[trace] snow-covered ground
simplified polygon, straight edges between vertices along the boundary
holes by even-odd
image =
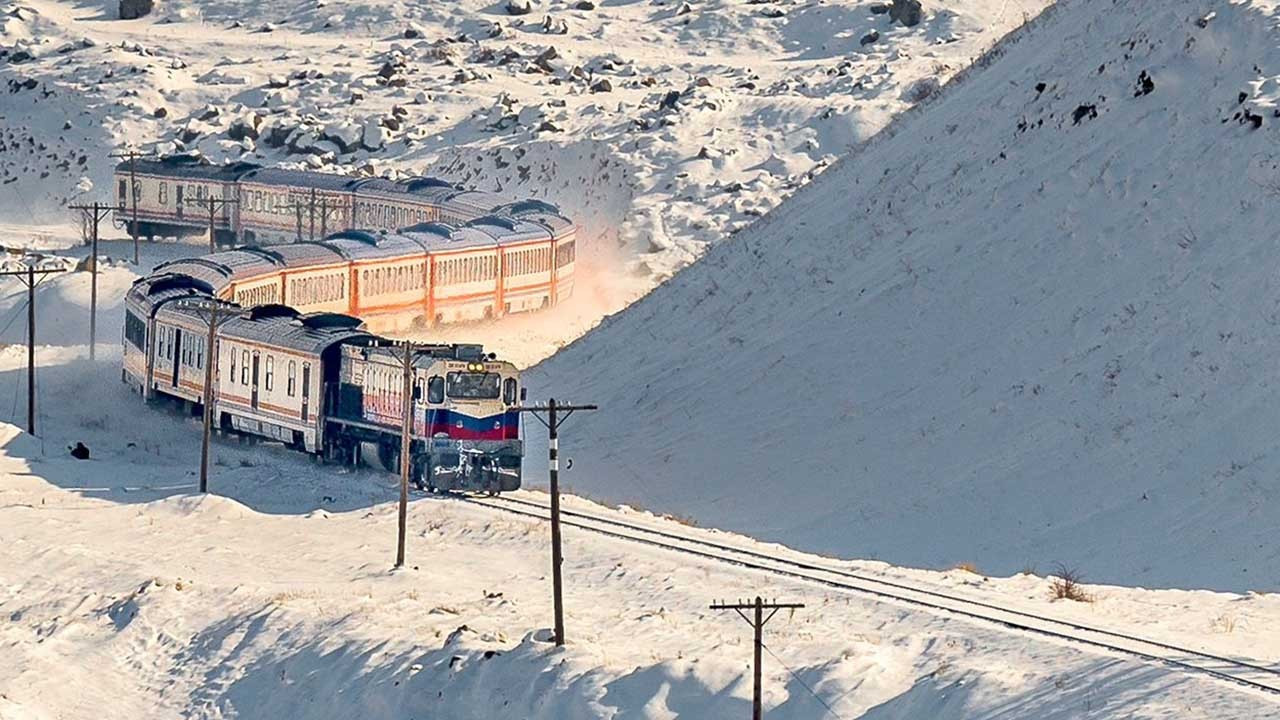
[[[531,15],[510,16],[500,0],[417,3],[382,0],[265,4],[250,0],[165,0],[153,16],[133,21],[114,20],[115,0],[25,0],[0,7],[0,221],[43,224],[68,220],[65,201],[109,199],[110,152],[126,145],[160,151],[195,148],[212,159],[301,164],[348,171],[434,174],[483,189],[548,198],[564,207],[588,238],[579,256],[593,273],[608,278],[585,289],[580,307],[562,324],[526,335],[542,358],[700,255],[705,245],[743,227],[959,70],[1002,35],[1042,10],[1048,0],[962,0],[927,4],[923,22],[911,28],[892,21],[869,0],[750,2],[731,0],[635,2],[599,0],[588,10],[575,0],[534,0]]]
[[[601,410],[566,432],[582,478],[577,489],[601,500],[632,503],[812,550],[932,568],[967,562],[994,574],[1064,562],[1098,581],[1138,586],[1273,591],[1280,587],[1278,426],[1280,422],[1276,193],[1280,185],[1280,17],[1272,1],[1105,3],[1072,0],[1057,4],[987,63],[859,149],[758,223],[534,370],[532,393],[600,403]]]
[[[277,446],[215,442],[211,496],[194,495],[199,433],[195,419],[143,405],[119,383],[116,351],[105,345],[96,364],[71,342],[39,349],[41,402],[36,439],[0,421],[0,718],[345,718],[633,718],[651,720],[737,716],[750,712],[750,628],[734,615],[711,612],[710,601],[764,595],[806,603],[802,610],[776,617],[766,631],[765,702],[769,717],[787,720],[833,717],[890,720],[1197,718],[1254,720],[1280,712],[1280,700],[1224,682],[991,625],[612,540],[569,528],[565,534],[568,647],[557,651],[549,641],[550,600],[546,525],[450,500],[415,496],[409,510],[408,568],[394,573],[395,477],[317,466]],[[1049,600],[1049,579],[1034,574],[992,579],[971,572],[904,570],[865,560],[841,565],[869,574],[1267,663],[1280,663],[1280,601],[1275,596],[1089,587],[1094,603]],[[77,299],[88,277],[78,272],[49,282],[39,299],[68,317],[84,317]],[[739,537],[644,516],[649,524],[783,555],[830,563]],[[18,388],[26,356],[19,345],[0,350],[0,388]],[[72,460],[64,448],[80,440],[93,450],[89,461]],[[583,500],[569,498],[569,509],[607,512]],[[587,480],[575,468],[566,475],[570,485]],[[69,342],[85,328],[65,326]]]

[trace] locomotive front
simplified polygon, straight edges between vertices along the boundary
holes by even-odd
[[[514,364],[487,358],[478,353],[471,359],[440,359],[424,372],[426,383],[426,406],[423,420],[430,462],[424,468],[424,480],[429,488],[437,490],[465,490],[494,492],[514,490],[520,487],[522,445],[519,436],[519,376]]]

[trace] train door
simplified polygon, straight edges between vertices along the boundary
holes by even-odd
[[[309,421],[309,408],[311,367],[310,363],[304,362],[302,366],[301,409],[301,418],[304,423]]]
[[[255,351],[252,356],[251,377],[251,406],[256,410],[259,406],[259,380],[260,376],[259,372],[260,362],[259,352]]]
[[[176,192],[175,203],[176,214],[179,220],[183,219],[184,209],[184,186],[180,184],[176,184],[175,189]]]
[[[182,333],[179,328],[173,328],[172,333],[173,337],[172,348],[172,387],[177,388],[179,385],[179,379],[181,352]]]

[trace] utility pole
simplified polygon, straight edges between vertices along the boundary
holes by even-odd
[[[27,429],[29,434],[35,435],[35,362],[34,358],[36,323],[36,305],[35,288],[37,284],[36,275],[41,275],[41,283],[46,275],[64,271],[60,268],[37,269],[32,265],[28,265],[24,270],[0,271],[0,277],[7,276],[17,277],[27,287],[28,293],[27,322],[28,365],[27,370]]]
[[[96,356],[96,320],[98,257],[99,223],[112,211],[111,206],[97,202],[90,205],[73,205],[68,207],[81,211],[91,222],[91,252],[90,256],[91,288],[90,332],[89,352],[91,362]]]
[[[712,611],[733,610],[754,628],[754,672],[752,720],[763,720],[762,700],[762,667],[763,627],[782,609],[802,609],[804,604],[792,603],[765,602],[758,595],[752,602],[716,603],[709,606]],[[744,611],[754,611],[750,618]],[[765,610],[771,610],[767,617],[763,614]]]
[[[214,370],[218,360],[217,343],[217,331],[224,321],[240,310],[240,308],[214,299],[189,299],[176,301],[176,307],[194,310],[207,325],[208,331],[204,353],[205,371],[203,394],[202,443],[200,471],[200,493],[208,493],[208,480],[211,436],[214,410],[213,406],[215,374]]]
[[[551,501],[552,577],[553,581],[554,627],[555,645],[562,646],[565,642],[562,589],[562,564],[560,504],[558,477],[559,466],[558,459],[558,429],[576,410],[593,411],[599,408],[595,405],[586,405],[558,404],[553,397],[543,406],[521,406],[511,409],[516,412],[531,413],[549,429],[549,470]],[[546,420],[540,413],[546,413]],[[557,414],[561,412],[565,413],[562,417]]]
[[[405,546],[407,530],[407,515],[408,487],[411,468],[411,437],[414,400],[412,391],[413,387],[412,364],[414,345],[406,340],[403,344],[403,364],[402,415],[400,463],[400,493],[398,513],[398,541],[395,568],[402,568],[405,563]]]
[[[139,265],[139,233],[138,202],[140,191],[136,179],[136,160],[145,156],[149,159],[154,156],[146,156],[136,151],[131,150],[126,152],[112,153],[109,157],[129,160],[130,185],[129,189],[132,211],[131,234],[134,247],[134,256],[133,261],[135,265]]]
[[[188,198],[184,201],[189,205],[207,205],[209,226],[209,242],[210,252],[216,252],[216,247],[215,208],[221,208],[227,205],[234,204],[238,204],[239,200],[234,198],[216,198],[211,195],[205,199],[193,198]]]

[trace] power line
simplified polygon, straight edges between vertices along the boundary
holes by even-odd
[[[791,668],[775,653],[766,645],[761,642],[761,647],[772,657],[807,691],[834,717],[844,720],[843,716],[839,715],[828,703]]]

